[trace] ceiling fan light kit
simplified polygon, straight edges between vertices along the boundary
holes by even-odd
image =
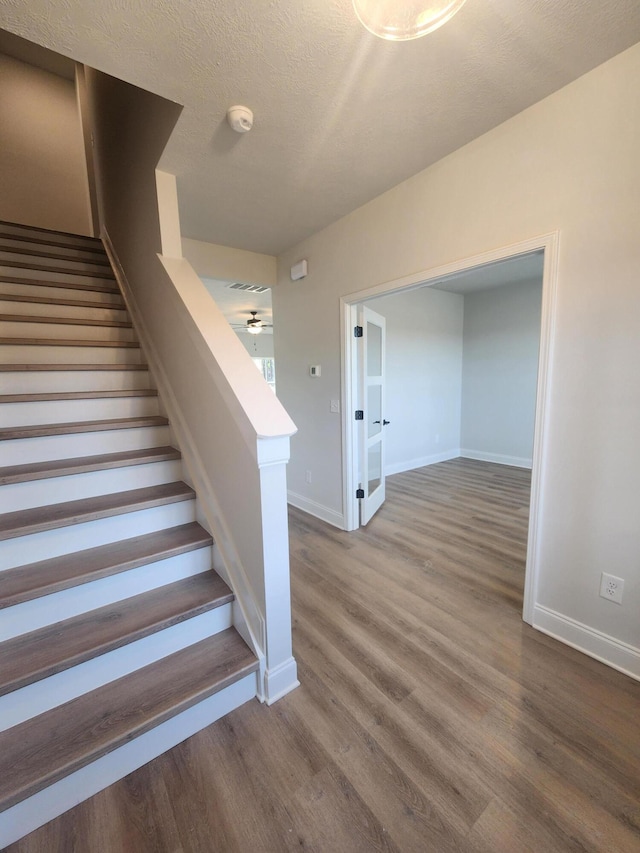
[[[437,29],[453,17],[467,0],[353,0],[353,6],[357,16],[365,28],[375,35],[386,40],[399,41],[416,39]]]
[[[262,333],[262,321],[257,318],[257,311],[251,311],[252,318],[248,321],[246,326],[247,330],[250,334],[256,335]]]

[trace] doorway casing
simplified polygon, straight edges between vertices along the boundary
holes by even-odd
[[[500,261],[535,252],[543,251],[542,305],[533,452],[530,511],[525,576],[523,620],[532,625],[539,570],[539,523],[544,495],[544,483],[547,424],[551,383],[550,369],[554,336],[558,266],[559,232],[547,234],[383,283],[345,296],[340,299],[342,385],[343,509],[345,530],[352,531],[359,527],[358,500],[356,496],[358,469],[358,433],[353,416],[358,387],[356,341],[352,331],[357,322],[357,304],[366,300],[400,291],[433,285],[448,276]]]

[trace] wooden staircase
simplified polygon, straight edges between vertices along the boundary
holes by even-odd
[[[212,538],[196,521],[196,495],[184,481],[179,451],[171,445],[170,430],[104,250],[99,240],[0,222],[0,848],[8,844],[106,786],[256,695],[257,659],[232,626],[233,594],[212,568]]]

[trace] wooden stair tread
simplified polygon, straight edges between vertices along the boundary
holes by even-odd
[[[221,578],[212,570],[140,594],[3,642],[0,647],[0,695],[4,695],[174,625],[223,605],[233,600],[232,592]]]
[[[116,328],[132,328],[132,323],[128,321],[93,319],[73,317],[56,317],[36,315],[22,315],[6,314],[2,313],[0,316],[0,322],[29,323],[52,324],[86,326],[92,326]]]
[[[119,390],[67,392],[40,393],[0,395],[0,404],[5,403],[41,402],[84,399],[120,398],[131,397],[156,397],[158,392],[154,389],[117,389]]]
[[[35,279],[23,277],[11,276],[0,274],[0,282],[9,283],[13,285],[32,285],[44,287],[48,287],[77,290],[90,291],[120,295],[120,291],[117,284],[98,284],[94,282],[83,282],[75,280],[65,281],[59,281],[43,279]]]
[[[80,234],[52,229],[13,222],[6,220],[0,220],[0,233],[7,229],[18,229],[26,235],[24,239],[27,239],[37,233],[50,236],[72,238],[72,239],[85,241],[90,244],[94,244],[102,247],[102,243],[101,238],[93,236]],[[44,241],[38,237],[38,243]]]
[[[11,372],[64,371],[104,371],[108,370],[117,371],[127,370],[138,371],[144,371],[148,370],[148,365],[141,363],[137,364],[123,363],[97,363],[93,364],[81,363],[62,364],[50,363],[32,364],[0,364],[0,372]]]
[[[0,573],[0,609],[8,607],[135,568],[140,566],[211,545],[213,541],[212,536],[196,522],[191,523],[128,539],[10,569]]]
[[[69,299],[54,297],[37,296],[13,293],[7,294],[0,293],[0,301],[8,302],[31,303],[43,304],[57,306],[64,306],[121,311],[127,311],[123,302],[120,306],[116,303],[106,303],[89,300],[73,299]]]
[[[257,659],[234,629],[230,628],[79,698],[0,734],[0,810],[4,810],[115,749],[258,669]]]
[[[72,422],[2,428],[0,432],[0,440],[10,440],[31,438],[44,436],[72,434],[87,432],[94,432],[145,427],[167,426],[168,422],[166,417],[154,415],[141,417]]]
[[[0,485],[68,475],[135,465],[147,464],[162,461],[181,459],[181,453],[175,448],[166,446],[162,447],[134,450],[105,454],[12,466],[0,467]]]
[[[0,515],[0,540],[8,539],[43,531],[136,511],[166,504],[193,499],[195,495],[194,491],[183,482],[171,483],[88,498],[7,513]]]
[[[137,341],[121,341],[78,339],[38,338],[0,337],[0,345],[11,346],[48,346],[71,347],[97,347],[120,348],[140,348],[140,343]]]
[[[59,261],[82,262],[110,268],[110,263],[106,252],[90,248],[86,250],[82,247],[74,247],[76,251],[81,252],[86,251],[89,257],[76,256],[55,250],[58,249],[70,249],[72,247],[40,243],[40,247],[33,246],[36,241],[26,242],[17,237],[9,238],[4,235],[0,234],[0,240],[12,239],[22,245],[5,245],[0,242],[0,252],[29,256],[35,259],[42,258],[49,260]]]
[[[10,258],[4,257],[2,249],[0,249],[0,267],[20,269],[26,269],[35,273],[44,272],[58,273],[67,276],[88,276],[94,278],[110,280],[114,280],[115,277],[109,265],[106,267],[101,263],[97,263],[89,261],[79,261],[79,263],[93,263],[96,268],[88,270],[84,269],[78,269],[72,265],[66,266],[42,263],[37,263],[35,257],[28,260],[15,260]],[[5,254],[12,254],[10,251]]]

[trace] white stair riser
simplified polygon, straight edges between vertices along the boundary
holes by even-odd
[[[5,364],[119,364],[137,364],[142,362],[140,347],[99,347],[87,345],[77,346],[66,346],[51,343],[42,345],[22,344],[7,344],[0,346],[0,363]]]
[[[51,282],[63,285],[70,283],[80,283],[87,286],[106,287],[115,287],[115,283],[113,279],[93,274],[94,275],[84,273],[75,275],[63,272],[55,272],[17,267],[3,266],[0,260],[0,275],[6,277],[10,277],[19,282],[24,279]]]
[[[15,237],[21,239],[27,238],[41,240],[51,244],[56,244],[67,245],[81,248],[84,247],[93,247],[100,245],[98,241],[79,235],[65,234],[61,234],[33,227],[20,227],[9,223],[0,225],[0,233],[6,237]]]
[[[237,708],[257,695],[257,681],[255,673],[250,674],[238,681],[158,726],[2,813],[0,817],[0,846],[5,847],[14,842],[127,775]]]
[[[97,325],[89,325],[66,323],[62,322],[52,323],[6,320],[0,320],[0,337],[50,339],[54,341],[58,339],[75,339],[91,341],[104,340],[119,342],[128,342],[136,339],[133,329],[128,327],[117,327]],[[53,314],[56,309],[52,309]]]
[[[0,467],[33,463],[147,448],[171,444],[169,426],[153,426],[113,430],[6,440],[0,441]]]
[[[3,394],[44,393],[59,393],[78,391],[97,391],[147,389],[152,386],[148,370],[59,370],[40,371],[0,371],[0,384]]]
[[[100,519],[0,541],[0,565],[3,570],[74,552],[161,530],[165,528],[189,523],[195,520],[195,501],[188,500]]]
[[[0,718],[3,730],[52,709],[163,658],[231,627],[231,605],[227,604],[177,624],[90,660],[0,698]]]
[[[0,623],[0,642],[42,628],[52,623],[68,619],[90,611],[192,576],[211,570],[212,558],[211,545],[203,548],[157,561],[94,581],[86,583],[4,609]],[[0,721],[4,717],[0,709]]]
[[[124,307],[118,308],[63,305],[35,302],[25,302],[0,296],[0,314],[18,314],[33,317],[49,317],[54,315],[61,318],[70,318],[86,320],[117,321],[128,321],[128,316]],[[82,301],[94,301],[88,299]],[[77,297],[81,298],[82,294]]]
[[[0,513],[6,513],[75,500],[179,481],[182,476],[182,465],[179,459],[139,465],[115,468],[3,485],[0,489]]]
[[[15,279],[11,281],[0,281],[0,295],[9,296],[17,293],[22,295],[47,298],[66,299],[72,300],[77,299],[86,299],[107,306],[123,307],[122,296],[118,293],[104,292],[95,290],[64,287],[39,284],[28,284]]]
[[[2,403],[0,397],[0,423],[2,427],[27,426],[67,422],[86,421],[114,418],[140,417],[157,415],[159,411],[158,397],[152,396],[141,396],[139,397],[122,397],[94,398],[6,403]]]
[[[73,248],[62,246],[55,246],[45,243],[40,243],[22,240],[16,237],[10,237],[0,236],[0,250],[5,251],[11,251],[24,252],[25,254],[34,253],[30,257],[36,257],[51,254],[60,255],[70,259],[94,261],[100,259],[104,260],[107,256],[102,252],[91,251],[87,249]]]

